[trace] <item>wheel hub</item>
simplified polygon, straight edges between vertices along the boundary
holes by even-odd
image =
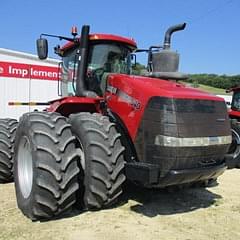
[[[31,152],[29,139],[25,136],[23,136],[20,141],[19,147],[18,148],[17,163],[17,167],[19,186],[20,190],[24,198],[28,198],[30,194],[32,189],[33,177],[33,171],[32,156]]]
[[[229,153],[234,155],[233,156],[234,159],[238,157],[240,153],[240,135],[233,129],[231,129],[232,133],[232,143],[229,149]]]
[[[85,154],[83,148],[83,146],[79,138],[77,138],[78,140],[79,146],[76,150],[78,154],[80,157],[80,161],[82,169],[85,170]]]

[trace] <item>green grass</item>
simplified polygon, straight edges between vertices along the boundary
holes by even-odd
[[[230,95],[226,93],[225,89],[217,88],[205,85],[199,84],[199,85],[198,89],[209,92],[215,94]]]
[[[227,93],[226,94],[225,89],[217,88],[205,85],[199,84],[198,83],[198,87],[195,89],[197,89],[208,92],[213,94],[228,95],[232,95]],[[193,84],[190,84],[189,86],[191,85],[193,88]],[[184,82],[185,84],[187,83],[185,82]]]

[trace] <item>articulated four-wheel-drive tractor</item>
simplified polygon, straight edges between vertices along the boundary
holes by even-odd
[[[232,141],[232,143],[229,149],[229,154],[232,155],[233,158],[231,166],[234,167],[240,168],[240,86],[236,86],[232,88],[227,90],[228,94],[229,92],[233,92],[231,107],[231,108],[229,111],[229,117],[231,121]]]
[[[55,52],[62,57],[62,70],[59,88],[62,97],[50,102],[46,111],[25,113],[20,119],[14,139],[14,129],[17,123],[9,121],[3,127],[0,122],[1,130],[5,129],[0,137],[0,176],[11,175],[13,161],[14,177],[18,206],[26,216],[34,220],[41,219],[50,219],[62,213],[81,201],[84,209],[98,209],[107,207],[114,203],[122,192],[122,185],[126,179],[149,188],[156,188],[205,181],[216,178],[226,170],[226,156],[232,139],[227,109],[223,99],[185,86],[176,81],[187,78],[186,74],[178,72],[179,55],[170,49],[171,34],[185,28],[185,24],[180,24],[167,29],[163,46],[153,46],[145,50],[138,49],[134,40],[118,36],[105,34],[89,34],[89,26],[84,26],[79,38],[74,30],[72,38],[56,36],[69,41],[65,46],[55,48]],[[144,76],[135,76],[131,74],[135,52],[148,51],[148,73]],[[48,50],[47,41],[42,35],[37,41],[39,59],[46,59]]]

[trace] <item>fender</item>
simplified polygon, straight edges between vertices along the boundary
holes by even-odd
[[[239,111],[235,111],[231,109],[229,111],[229,117],[232,119],[238,119],[239,122],[240,120],[240,112]]]
[[[49,112],[57,112],[64,116],[68,117],[69,115],[73,113],[84,112],[88,112],[92,113],[95,112],[102,113],[100,105],[103,100],[103,98],[93,98],[83,97],[79,97],[73,96],[75,97],[66,97],[54,100],[49,102],[50,106],[46,109]]]
[[[138,161],[136,150],[129,134],[128,130],[123,122],[120,117],[109,109],[107,110],[107,114],[109,117],[111,122],[114,122],[118,131],[121,135],[121,141],[125,148],[125,160],[128,162],[133,162]]]

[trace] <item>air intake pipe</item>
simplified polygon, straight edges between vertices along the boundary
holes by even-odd
[[[88,57],[89,39],[89,34],[90,28],[88,25],[84,25],[83,27],[82,25],[80,44],[80,56],[78,60],[77,78],[76,83],[76,95],[79,96],[85,96],[86,86],[86,79],[87,65]]]
[[[150,75],[157,78],[179,80],[188,78],[187,77],[187,75],[182,73],[178,72],[179,64],[179,55],[177,52],[170,49],[171,45],[171,37],[174,32],[184,30],[186,25],[186,23],[181,24],[175,25],[171,27],[166,31],[164,39],[163,50],[157,51],[159,52],[152,53],[152,71]]]
[[[97,94],[91,91],[88,91],[86,85],[86,77],[88,64],[89,46],[89,33],[90,29],[89,25],[83,25],[81,32],[80,47],[80,55],[78,59],[77,79],[76,82],[76,96],[85,97],[95,97],[98,95]]]

